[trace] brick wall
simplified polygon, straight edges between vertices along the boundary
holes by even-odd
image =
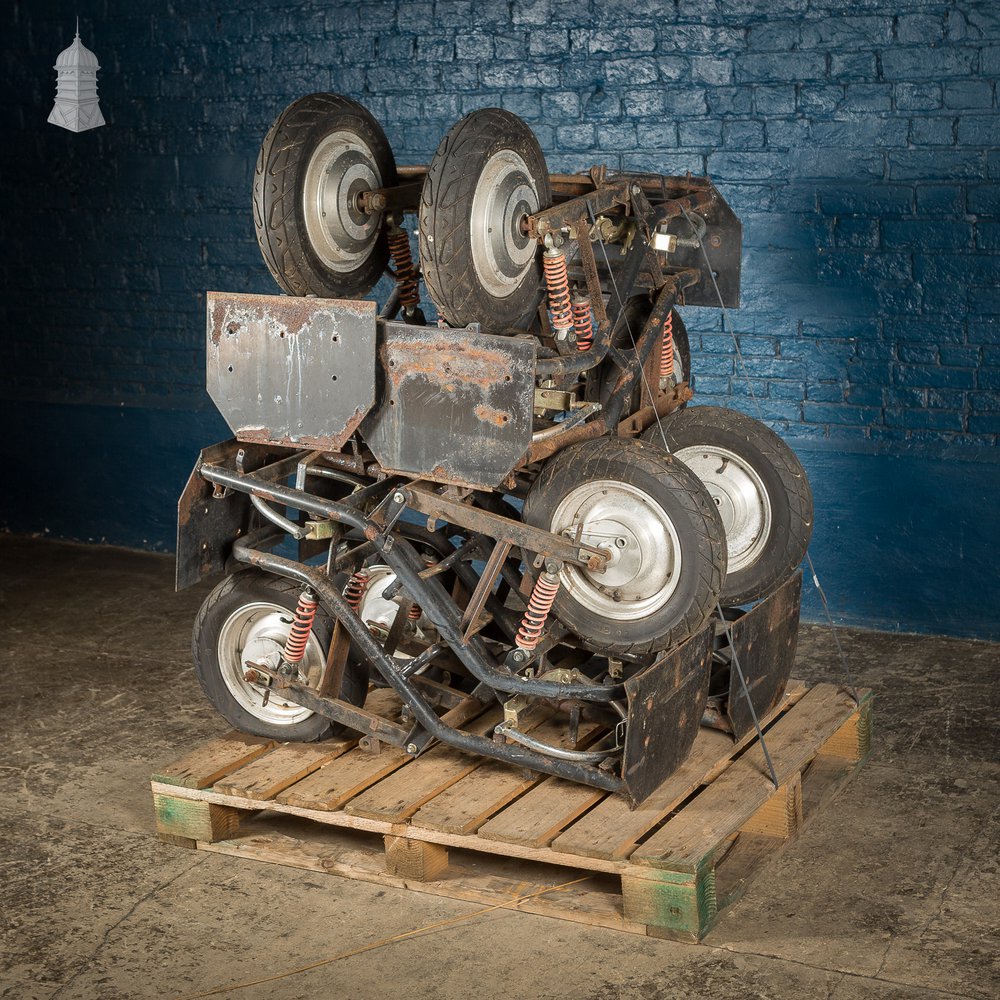
[[[996,90],[1000,67],[1000,8],[991,0],[879,3],[872,0],[733,0],[717,4],[549,0],[340,3],[96,1],[80,22],[83,40],[101,59],[100,94],[108,127],[77,136],[45,124],[54,89],[53,57],[71,40],[76,7],[65,0],[40,5],[16,0],[3,40],[0,167],[9,199],[1,216],[5,375],[0,396],[20,407],[62,404],[204,413],[205,428],[218,426],[203,390],[203,289],[274,291],[254,242],[249,204],[252,165],[262,134],[289,100],[315,90],[342,91],[362,101],[382,121],[400,163],[426,162],[449,125],[474,107],[500,104],[530,121],[554,170],[582,169],[598,163],[656,171],[710,173],[744,222],[743,308],[730,314],[749,385],[718,311],[688,308],[698,397],[760,413],[807,455],[813,451],[976,462],[964,472],[988,498],[997,482],[996,447],[1000,426],[1000,145]]]

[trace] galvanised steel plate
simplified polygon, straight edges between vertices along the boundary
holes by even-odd
[[[439,329],[386,321],[379,348],[378,404],[362,426],[362,435],[383,469],[439,482],[491,489],[501,484],[528,449],[531,442],[536,340],[480,334],[473,329]]]
[[[239,441],[339,451],[373,405],[375,389],[376,303],[364,300],[343,300],[209,292],[207,298],[207,391]]]

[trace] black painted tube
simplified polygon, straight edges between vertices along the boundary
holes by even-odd
[[[232,550],[238,560],[312,587],[327,606],[345,626],[367,659],[372,662],[410,708],[420,726],[446,745],[482,756],[486,756],[529,769],[555,775],[610,791],[619,791],[625,787],[621,778],[592,766],[554,759],[516,744],[498,743],[489,738],[463,732],[443,723],[407,680],[401,676],[377,642],[354,614],[339,591],[322,572],[273,554],[251,549],[238,541]],[[393,549],[409,545],[397,539]]]

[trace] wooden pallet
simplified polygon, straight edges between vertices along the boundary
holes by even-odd
[[[640,808],[631,811],[619,797],[557,778],[538,775],[438,746],[416,761],[388,746],[373,756],[350,742],[282,744],[233,733],[209,742],[153,775],[152,787],[158,835],[174,844],[630,931],[694,942],[700,940],[752,879],[852,775],[871,753],[872,693],[862,692],[859,706],[844,691],[826,683],[809,689],[793,680],[780,707],[766,719],[766,741],[780,785],[770,782],[759,744],[751,737],[736,745],[721,732],[702,729],[686,762]],[[497,721],[489,715],[467,727],[487,731]],[[558,730],[544,722],[535,732],[551,739]],[[384,704],[388,692],[372,692]]]

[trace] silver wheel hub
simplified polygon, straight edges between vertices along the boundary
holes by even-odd
[[[728,553],[728,572],[733,573],[753,565],[766,549],[771,534],[772,514],[770,499],[758,473],[747,461],[728,449],[701,445],[675,450],[674,455],[692,470],[707,488],[719,511],[725,531]]]
[[[262,722],[275,725],[291,725],[304,721],[313,715],[312,711],[287,701],[278,692],[272,692],[265,705],[266,686],[248,682],[245,678],[246,662],[262,662],[273,667],[278,664],[293,621],[293,613],[278,605],[266,602],[255,602],[241,606],[227,618],[220,631],[217,647],[217,657],[221,676],[228,690],[241,707]],[[310,635],[303,660],[299,666],[299,673],[318,676],[325,663],[325,655],[315,635]]]
[[[500,150],[489,159],[481,175],[473,197],[471,216],[471,253],[478,281],[496,298],[505,298],[517,290],[535,258],[537,245],[521,228],[525,217],[538,211],[540,202],[537,190],[524,159],[512,150]]]
[[[561,582],[566,591],[587,610],[615,620],[634,620],[647,617],[662,608],[677,588],[681,571],[680,542],[674,525],[664,510],[645,491],[616,480],[599,480],[584,484],[571,491],[557,507],[552,520],[552,531],[574,538],[578,536],[581,543],[603,549],[609,556],[606,567],[601,573],[566,565],[561,574]]]
[[[325,265],[334,271],[345,272],[353,270],[371,254],[381,226],[381,215],[363,213],[358,206],[361,193],[382,187],[382,181],[371,148],[351,131],[338,131],[326,136],[316,148],[307,166],[303,189],[303,215],[310,244]]]

